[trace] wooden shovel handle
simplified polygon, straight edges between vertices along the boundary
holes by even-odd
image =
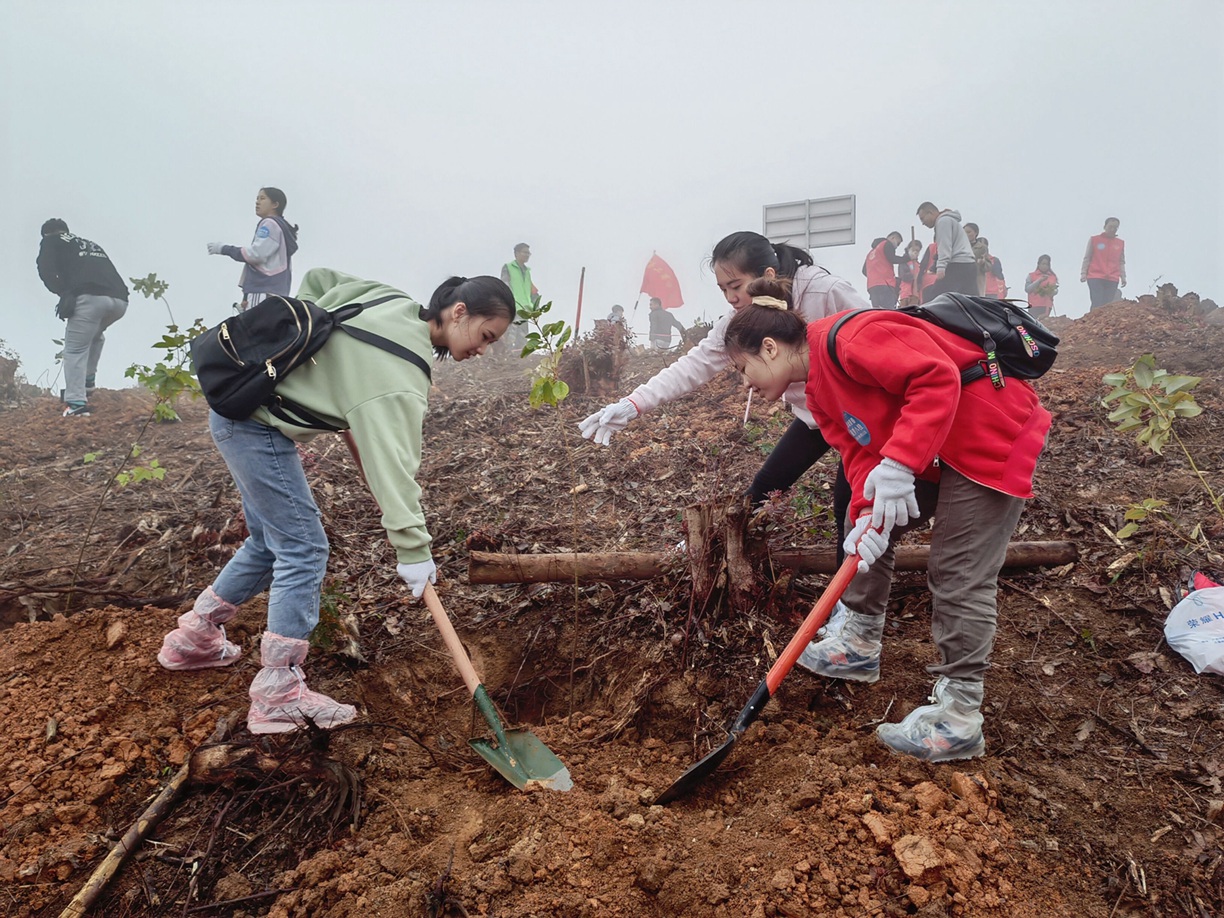
[[[474,696],[482,681],[477,674],[432,584],[427,583],[424,590],[423,599],[431,615],[469,690]]]

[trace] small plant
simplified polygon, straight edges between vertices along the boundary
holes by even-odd
[[[1169,505],[1167,501],[1153,498],[1149,498],[1138,502],[1127,509],[1124,515],[1126,522],[1116,533],[1117,539],[1125,539],[1134,535],[1139,529],[1141,524],[1153,515],[1164,515],[1164,508]]]
[[[310,644],[326,652],[331,652],[341,645],[347,643],[348,633],[342,621],[341,605],[350,602],[350,597],[339,589],[333,580],[327,584],[321,592],[320,598],[319,621],[309,637]]]
[[[544,358],[535,369],[529,399],[532,408],[537,409],[546,404],[556,407],[569,395],[570,386],[557,376],[563,348],[572,336],[572,329],[562,320],[547,322],[542,321],[553,306],[549,302],[528,308],[521,308],[518,313],[520,320],[530,325],[531,329],[527,334],[521,357],[526,357],[533,353],[543,352]]]
[[[1208,495],[1217,514],[1224,518],[1224,506],[1219,495],[1213,489],[1175,429],[1175,421],[1198,416],[1203,410],[1190,392],[1201,381],[1201,377],[1173,375],[1157,367],[1152,354],[1141,356],[1130,369],[1124,372],[1106,374],[1102,381],[1113,388],[1101,401],[1106,408],[1113,406],[1107,417],[1118,432],[1134,432],[1138,443],[1161,455],[1166,444],[1171,441],[1177,445]]]
[[[189,345],[191,340],[207,329],[200,318],[195,323],[183,333],[176,324],[165,294],[169,284],[152,273],[143,278],[130,278],[134,289],[146,297],[160,301],[166,306],[171,322],[161,340],[151,346],[165,352],[165,358],[151,366],[134,364],[127,369],[124,376],[136,380],[155,395],[154,420],[161,422],[180,420],[174,405],[184,392],[196,399],[201,394],[199,385],[191,371]]]
[[[120,470],[114,474],[113,479],[116,486],[125,487],[130,484],[154,480],[159,481],[164,480],[166,471],[155,457],[143,465],[135,465],[127,469]],[[141,455],[142,450],[138,443],[134,443],[125,459],[136,459]],[[90,464],[98,460],[102,455],[97,452],[90,452],[83,456],[83,464]]]

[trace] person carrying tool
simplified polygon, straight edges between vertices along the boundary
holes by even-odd
[[[879,679],[885,613],[893,574],[895,538],[934,517],[927,581],[932,595],[932,629],[940,661],[927,669],[937,677],[930,704],[916,708],[898,724],[881,724],[876,735],[891,750],[934,762],[981,756],[985,750],[982,723],[983,682],[995,633],[997,610],[997,576],[1026,499],[1032,496],[1032,476],[1052,420],[1029,383],[1013,378],[997,390],[987,378],[962,386],[960,371],[982,359],[980,345],[905,313],[879,310],[854,316],[829,337],[838,316],[807,324],[799,314],[777,306],[790,295],[786,279],[762,278],[749,285],[750,304],[737,312],[725,330],[725,351],[751,389],[774,401],[796,383],[805,383],[809,409],[829,443],[840,452],[852,490],[844,549],[860,556],[859,570],[841,597],[848,614],[839,632],[809,644],[797,661],[816,675],[872,683]]]
[[[870,307],[848,282],[815,265],[809,252],[784,243],[775,244],[756,232],[744,231],[725,236],[713,249],[712,261],[717,284],[733,310],[719,319],[700,344],[626,396],[587,417],[579,426],[583,436],[605,446],[613,434],[624,429],[632,420],[664,403],[688,395],[732,365],[724,347],[724,333],[733,315],[751,302],[746,288],[755,278],[789,278],[797,314],[809,322],[846,310]],[[802,384],[796,383],[783,396],[795,417],[754,478],[749,491],[754,504],[761,504],[771,492],[788,490],[830,448],[808,410]],[[848,500],[848,489],[838,487],[834,492]]]
[[[246,420],[232,421],[210,410],[209,429],[239,489],[249,537],[164,639],[157,661],[165,668],[181,672],[229,665],[239,659],[240,649],[226,639],[223,627],[247,600],[268,589],[267,626],[261,641],[261,667],[251,685],[247,727],[254,733],[281,733],[301,728],[307,719],[326,729],[354,720],[355,708],[308,689],[301,668],[309,648],[308,638],[319,620],[320,591],[330,548],[296,445],[311,440],[322,431],[289,424],[261,408]],[[416,479],[421,454],[422,426],[430,385],[429,375],[402,358],[345,334],[332,334],[314,357],[280,382],[277,391],[326,423],[350,434],[365,479],[381,511],[381,522],[397,554],[397,572],[418,599],[437,576]],[[480,355],[505,333],[514,315],[513,293],[495,277],[451,278],[440,285],[424,308],[393,287],[326,269],[308,271],[297,296],[329,310],[386,297],[396,297],[351,319],[349,324],[387,338],[427,360],[429,352],[460,361]]]

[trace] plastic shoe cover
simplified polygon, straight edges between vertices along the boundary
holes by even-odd
[[[174,671],[189,671],[224,666],[236,662],[241,656],[241,648],[226,639],[224,627],[207,620],[193,609],[178,617],[178,627],[165,636],[162,647],[157,656],[157,660],[164,668]]]
[[[839,600],[836,604],[825,625],[816,631],[816,637],[821,639],[840,635],[845,623],[846,616],[850,610]]]
[[[838,633],[808,645],[797,659],[798,664],[814,674],[826,677],[869,683],[878,682],[882,647],[881,641],[885,617],[883,614],[876,616],[862,615],[847,609],[842,627]]]
[[[979,682],[941,677],[936,683],[930,699],[933,704],[916,708],[898,724],[881,724],[876,731],[877,737],[893,751],[931,762],[940,762],[977,757],[984,754],[985,746],[980,709],[983,696],[983,684]]]
[[[283,733],[305,728],[308,719],[320,728],[329,729],[353,721],[357,715],[355,707],[337,702],[325,695],[308,689],[301,666],[309,648],[309,641],[289,638],[266,631],[261,640],[262,667],[253,681],[249,692],[251,703],[247,718],[248,729],[255,734]]]

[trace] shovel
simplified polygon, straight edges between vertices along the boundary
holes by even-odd
[[[503,727],[500,717],[463,647],[432,585],[425,585],[424,600],[480,712],[494,733],[496,744],[484,739],[469,739],[472,748],[518,789],[539,788],[568,792],[573,786],[568,768],[530,731],[520,729],[508,730]]]
[[[771,668],[729,730],[729,735],[723,744],[693,765],[656,799],[656,805],[665,805],[689,793],[721,764],[727,758],[738,739],[757,718],[814,635],[827,621],[834,607],[854,575],[859,559],[857,555],[849,555],[845,559],[799,629]]]

